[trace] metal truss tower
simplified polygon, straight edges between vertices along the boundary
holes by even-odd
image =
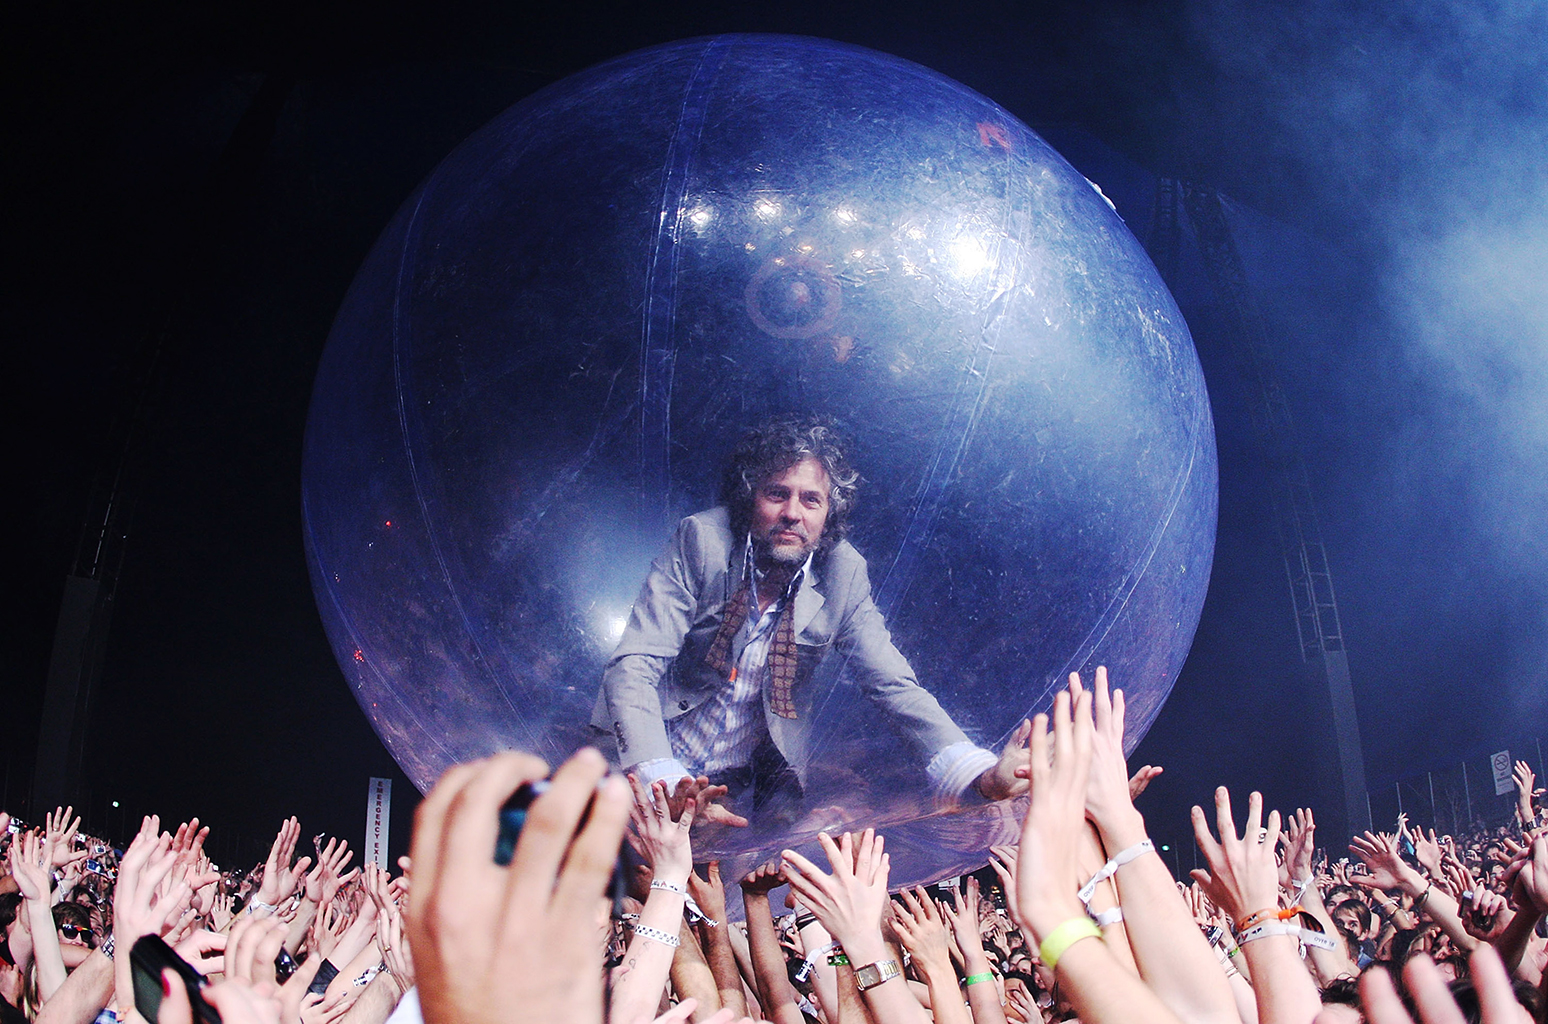
[[[1335,801],[1351,832],[1370,828],[1360,732],[1332,576],[1320,530],[1309,474],[1295,435],[1289,405],[1274,369],[1269,331],[1251,291],[1227,221],[1224,203],[1218,193],[1194,181],[1159,179],[1147,245],[1164,278],[1175,282],[1182,242],[1181,211],[1186,210],[1207,277],[1221,304],[1231,341],[1231,358],[1250,389],[1248,405],[1270,479],[1274,519],[1290,592],[1305,675],[1319,693],[1327,693],[1323,719],[1328,723],[1318,756],[1320,789]]]

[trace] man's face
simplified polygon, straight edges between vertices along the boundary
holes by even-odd
[[[816,548],[821,538],[828,514],[831,485],[828,474],[816,459],[808,457],[762,481],[754,491],[751,533],[756,547],[768,553],[777,561],[790,564],[799,564]]]

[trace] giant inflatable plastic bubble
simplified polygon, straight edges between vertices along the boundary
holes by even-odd
[[[1186,327],[1151,263],[1104,197],[1035,134],[991,101],[925,68],[871,51],[810,39],[734,36],[682,42],[626,56],[555,84],[511,108],[455,150],[404,205],[365,261],[339,314],[318,373],[306,441],[305,525],[316,596],[335,651],[360,704],[394,757],[422,790],[452,763],[512,747],[558,761],[585,742],[600,678],[650,566],[681,518],[714,506],[723,461],[744,429],[777,412],[830,414],[849,433],[864,482],[851,530],[896,647],[967,736],[995,751],[1024,715],[1047,707],[1069,671],[1106,664],[1128,692],[1131,747],[1157,715],[1191,643],[1210,572],[1217,500],[1214,437],[1203,379]],[[987,843],[1009,838],[1017,807],[979,804],[944,813],[929,797],[919,753],[840,670],[809,715],[808,813],[707,837],[695,852],[749,858],[808,838],[823,824],[880,824],[889,839],[895,883],[940,876],[982,864]]]

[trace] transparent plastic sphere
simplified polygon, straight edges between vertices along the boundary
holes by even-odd
[[[774,413],[829,414],[842,425],[863,481],[850,532],[892,639],[924,687],[971,740],[995,752],[1024,716],[1047,707],[1069,672],[1105,664],[1128,694],[1130,748],[1153,722],[1188,652],[1209,577],[1218,500],[1214,437],[1203,377],[1184,321],[1145,253],[1101,194],[1034,133],[990,100],[921,66],[871,51],[807,38],[732,36],[682,42],[625,56],[557,83],[511,108],[454,150],[404,205],[361,267],[336,322],[317,376],[306,441],[304,516],[315,593],[333,647],[359,702],[393,756],[422,790],[452,763],[513,747],[556,762],[597,736],[589,725],[601,678],[651,564],[682,519],[716,505],[723,461],[744,430]],[[943,809],[929,797],[921,754],[840,671],[810,717],[809,813],[772,827],[723,830],[697,849],[748,862],[830,825],[880,825],[888,835],[895,884],[938,877],[982,864],[987,843],[1013,838],[1015,803]]]

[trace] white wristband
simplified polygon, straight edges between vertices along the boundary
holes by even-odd
[[[650,926],[635,924],[633,930],[635,936],[641,938],[657,942],[672,948],[680,948],[681,941],[679,936]]]
[[[1155,848],[1151,839],[1147,838],[1116,854],[1104,864],[1086,885],[1079,890],[1078,896],[1083,904],[1088,904],[1100,883],[1113,875],[1118,868],[1137,859],[1146,853],[1153,852]]]
[[[1275,936],[1285,935],[1297,938],[1306,945],[1331,951],[1336,949],[1336,942],[1332,937],[1320,932],[1283,922],[1271,920],[1256,925],[1239,934],[1236,938],[1238,945],[1242,946],[1259,939]]]
[[[1105,928],[1122,922],[1124,918],[1122,909],[1118,906],[1114,906],[1103,911],[1091,915],[1095,923],[1100,927]]]

